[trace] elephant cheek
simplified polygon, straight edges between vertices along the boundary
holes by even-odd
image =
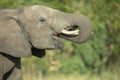
[[[62,42],[61,42],[58,40],[56,40],[50,36],[48,36],[44,37],[38,38],[31,40],[31,42],[33,46],[34,47],[40,49],[59,49],[63,48],[63,46]]]

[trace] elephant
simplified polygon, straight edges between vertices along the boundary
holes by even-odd
[[[64,45],[60,39],[60,38],[64,38],[65,39],[76,43],[80,43],[84,42],[88,40],[91,34],[92,29],[91,26],[91,22],[89,18],[81,14],[70,13],[66,13],[46,6],[38,5],[35,5],[31,6],[25,6],[20,8],[14,9],[1,9],[0,12],[0,80],[22,80],[21,65],[21,58],[27,58],[33,56],[35,56],[41,58],[46,55],[45,49],[46,50],[54,50],[58,49],[59,50],[63,49]]]

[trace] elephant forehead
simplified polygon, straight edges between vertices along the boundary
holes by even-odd
[[[39,5],[35,5],[30,8],[34,10],[35,10],[39,8]]]
[[[40,18],[41,16],[47,19],[52,17],[58,13],[56,12],[60,12],[59,11],[45,6],[34,5],[34,6],[29,7],[25,7],[24,10],[24,17],[28,20],[35,20]]]
[[[53,9],[46,6],[35,5],[29,8],[31,9],[29,10],[34,11],[38,14],[40,14],[49,15],[49,16],[54,14],[55,13],[59,11],[54,9]]]
[[[35,5],[30,7],[33,11],[34,10],[42,9],[40,10],[44,9],[42,10],[54,11],[58,11],[56,10],[46,6]]]

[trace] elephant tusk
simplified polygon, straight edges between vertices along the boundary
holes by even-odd
[[[79,30],[72,31],[62,30],[61,33],[68,35],[70,35],[75,36],[79,34]]]

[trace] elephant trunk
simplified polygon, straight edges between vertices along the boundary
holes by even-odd
[[[87,40],[88,40],[89,36],[90,38],[91,32],[91,23],[89,19],[87,19],[89,18],[85,16],[80,14],[68,14],[70,15],[66,15],[68,16],[66,17],[70,23],[70,26],[74,28],[75,30],[75,28],[79,30],[79,31],[78,35],[73,36],[61,35],[61,37],[62,37],[69,40],[79,43],[83,42]]]

